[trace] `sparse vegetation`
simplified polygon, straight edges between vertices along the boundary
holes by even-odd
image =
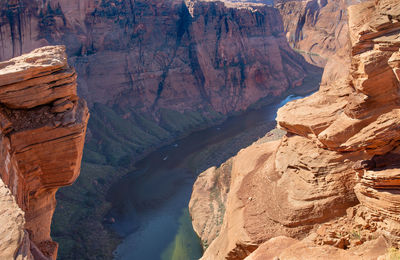
[[[307,54],[313,56],[320,56],[319,54],[311,52],[308,52],[300,49],[294,48],[292,48],[293,50],[301,54]]]
[[[111,205],[105,199],[107,189],[115,178],[122,176],[126,171],[109,166],[84,162],[82,165],[82,176],[77,180],[76,184],[62,189],[57,195],[58,205],[53,218],[52,233],[52,238],[61,245],[59,249],[59,259],[111,259],[113,250],[120,241],[119,237],[115,234],[108,231],[103,227],[102,222],[103,217],[109,210]],[[87,239],[95,237],[97,239]]]
[[[388,251],[386,255],[385,260],[400,260],[400,249],[393,247],[389,248],[388,247]]]
[[[352,230],[350,234],[350,238],[352,239],[361,240],[361,231],[359,230]]]
[[[144,114],[139,114],[133,110],[122,110],[115,108],[111,108],[101,104],[95,104],[91,111],[91,117],[89,121],[91,136],[85,146],[82,164],[81,174],[76,183],[69,187],[62,188],[57,194],[58,205],[53,218],[52,231],[52,238],[60,244],[58,259],[113,259],[112,252],[121,240],[117,235],[103,226],[102,221],[112,205],[106,201],[107,190],[115,181],[133,169],[133,163],[146,153],[189,131],[215,124],[224,118],[220,114],[210,111],[180,113],[172,110],[164,111],[162,117],[163,123],[160,127],[151,117]],[[175,254],[179,255],[179,246],[175,246]],[[90,239],[96,237],[96,240]]]

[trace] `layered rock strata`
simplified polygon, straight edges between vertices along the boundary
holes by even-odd
[[[233,158],[229,181],[215,194],[223,194],[227,191],[223,221],[214,233],[218,233],[205,252],[203,259],[244,259],[257,249],[248,259],[303,259],[306,255],[308,259],[374,259],[386,253],[389,246],[397,247],[399,242],[398,195],[399,117],[399,86],[400,9],[396,0],[375,0],[349,7],[349,30],[351,46],[347,51],[351,57],[347,76],[333,82],[325,81],[318,92],[304,99],[290,102],[278,111],[277,120],[278,126],[288,132],[281,140],[253,145],[241,151]],[[211,174],[216,170],[209,170],[197,181],[205,187],[212,187],[219,183]],[[203,217],[196,209],[208,206],[203,204],[190,209],[195,224]],[[192,197],[204,192],[196,182]],[[279,248],[278,243],[288,244]],[[206,226],[204,230],[216,230]]]
[[[90,104],[99,103],[122,108],[130,107],[149,113],[163,108],[179,111],[204,109],[209,107],[218,112],[227,113],[244,109],[262,97],[279,95],[289,88],[300,85],[309,67],[287,44],[283,32],[283,25],[279,13],[275,9],[261,4],[255,5],[250,9],[240,8],[240,3],[227,4],[222,2],[190,1],[192,16],[184,1],[152,1],[148,0],[134,1],[46,1],[42,3],[35,1],[14,0],[2,4],[2,15],[0,49],[0,59],[3,60],[30,50],[39,45],[60,43],[65,44],[72,62],[80,75],[80,90]]]
[[[282,16],[284,24],[284,28],[288,42],[296,49],[310,62],[323,67],[329,59],[348,44],[348,17],[347,6],[361,2],[354,0],[350,1],[344,0],[325,0],[321,1],[315,0],[310,1],[288,0],[277,0],[275,6],[280,12]]]
[[[92,119],[89,125],[86,161],[91,163],[119,165],[134,158],[138,158],[151,149],[176,137],[219,121],[231,113],[245,110],[256,102],[268,102],[285,93],[296,90],[310,75],[319,78],[321,70],[310,65],[288,45],[280,13],[275,9],[259,2],[253,3],[240,1],[164,0],[160,1],[148,0],[133,1],[123,0],[102,1],[84,0],[79,1],[61,0],[31,1],[27,0],[14,0],[0,3],[0,61],[31,50],[36,47],[51,44],[66,44],[70,62],[78,72],[79,93],[86,99],[92,112]]]
[[[1,211],[0,218],[0,234],[2,234],[0,237],[0,258],[3,259],[33,259],[29,246],[29,239],[27,234],[24,229],[25,220],[24,219],[24,213],[18,206],[13,195],[11,193],[9,189],[8,189],[0,178],[0,207]]]
[[[28,249],[30,248],[35,259],[56,258],[58,245],[50,238],[50,227],[54,210],[56,205],[55,194],[59,187],[72,184],[79,175],[84,141],[89,114],[85,101],[77,97],[76,71],[68,65],[64,46],[60,46],[39,48],[28,54],[0,63],[0,154],[2,159],[0,163],[0,177],[11,193],[3,198],[12,195],[18,206],[24,213],[15,209],[18,214],[18,235],[13,241],[21,242],[28,238]],[[6,230],[0,236],[7,237],[11,234]],[[12,221],[13,217],[7,218],[1,210],[0,216]],[[9,251],[13,250],[10,245]]]
[[[307,76],[321,72],[305,62],[302,57],[291,49],[286,40],[281,17],[276,9],[260,4],[271,1],[254,0],[259,4],[244,3],[234,1],[119,0],[96,1],[92,0],[48,0],[42,1],[20,0],[0,1],[0,60],[6,60],[44,45],[55,44],[65,44],[70,63],[78,73],[79,94],[86,99],[91,110],[91,117],[85,151],[83,172],[85,177],[75,190],[84,189],[90,196],[77,198],[72,188],[62,193],[58,201],[64,201],[62,211],[74,211],[73,218],[64,218],[60,212],[60,221],[73,224],[55,226],[53,236],[65,245],[66,251],[59,254],[63,259],[84,258],[88,255],[99,255],[110,258],[112,247],[115,243],[103,226],[102,222],[107,206],[92,201],[105,201],[106,191],[117,174],[121,174],[120,167],[131,163],[157,147],[189,132],[219,122],[231,113],[244,110],[262,98],[268,102],[281,95],[298,88]],[[101,237],[102,243],[92,240],[92,236]],[[72,103],[66,102],[59,109],[70,107]],[[78,239],[82,239],[80,243],[74,243]]]

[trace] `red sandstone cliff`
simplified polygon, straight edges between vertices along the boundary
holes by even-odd
[[[301,56],[290,48],[284,35],[282,18],[277,10],[263,5],[254,6],[238,4],[227,4],[220,2],[191,1],[190,12],[184,1],[168,0],[109,0],[105,1],[83,0],[48,0],[44,1],[13,0],[0,2],[0,61],[48,44],[65,44],[70,63],[78,73],[78,93],[88,101],[91,113],[84,161],[94,167],[86,167],[83,185],[95,200],[104,201],[106,186],[115,178],[116,168],[136,160],[148,151],[184,133],[218,122],[227,114],[245,109],[263,97],[274,98],[300,85],[306,77],[314,72],[314,68],[307,64]],[[104,217],[80,212],[84,207],[91,212],[96,212],[94,203],[86,203],[82,198],[77,205],[75,196],[60,196],[60,200],[73,201],[67,209],[74,211],[73,225],[59,229],[54,236],[70,246],[64,258],[80,257],[84,254],[96,255],[92,252],[110,250],[107,235],[102,236],[104,243],[95,243],[88,237],[106,233],[101,222]],[[85,237],[79,245],[72,241]]]
[[[8,259],[12,257],[17,257],[17,253],[23,250],[29,259],[35,259],[56,258],[58,245],[50,238],[50,227],[53,213],[56,205],[55,194],[59,187],[72,184],[79,174],[87,122],[89,116],[86,102],[77,96],[76,71],[68,65],[64,46],[38,48],[28,54],[0,63],[0,154],[2,159],[0,165],[1,189],[11,190],[1,195],[1,201],[8,202],[11,206],[13,199],[6,198],[12,195],[18,207],[14,204],[15,211],[8,205],[6,209],[0,208],[0,219],[11,223],[9,229],[3,230],[0,235],[1,247],[6,247],[3,251],[0,247],[0,255]],[[22,209],[23,213],[18,208]]]
[[[145,151],[179,135],[214,122],[235,111],[242,111],[261,99],[266,98],[272,99],[301,85],[305,77],[321,73],[288,46],[281,17],[276,9],[261,4],[235,3],[204,1],[148,0],[132,1],[126,0],[96,1],[90,0],[76,1],[56,0],[40,1],[14,0],[1,3],[0,42],[0,61],[37,47],[50,44],[66,44],[70,62],[78,72],[78,91],[87,101],[92,113],[92,119],[89,125],[89,148],[96,158],[106,158],[107,163],[117,164],[132,157],[138,158]],[[104,124],[113,129],[112,133],[105,134]],[[126,134],[128,128],[132,130],[130,134]],[[110,147],[119,152],[111,152]]]
[[[270,142],[259,142],[239,152],[229,163],[229,168],[224,165],[218,170],[211,169],[201,175],[194,187],[190,208],[195,230],[203,240],[208,239],[203,259],[271,259],[275,257],[281,259],[375,259],[387,253],[387,247],[398,247],[400,242],[398,211],[399,197],[398,193],[399,123],[399,99],[400,7],[397,0],[375,0],[349,7],[349,32],[352,46],[347,51],[351,58],[346,77],[323,84],[318,92],[307,98],[289,103],[279,110],[277,118],[278,126],[288,132],[281,140]],[[200,196],[209,198],[203,201],[194,199]],[[217,216],[220,222],[207,222]],[[223,213],[214,209],[216,204]]]
[[[30,250],[30,242],[28,237],[28,233],[24,230],[24,226],[25,222],[24,217],[24,213],[18,206],[13,195],[11,193],[9,189],[5,185],[0,178],[0,207],[1,211],[0,216],[0,258],[3,259],[34,259]]]
[[[357,0],[346,1],[348,0],[314,0],[310,1],[306,0],[278,0],[276,6],[283,18],[284,28],[288,42],[302,54],[309,62],[323,67],[329,59],[341,49],[345,47],[348,43],[348,17],[347,6],[361,2]]]
[[[183,1],[97,1],[47,1],[43,4],[35,1],[14,0],[1,3],[2,21],[0,25],[0,59],[4,60],[43,45],[59,43],[67,45],[68,53],[79,74],[80,91],[88,101],[90,105],[97,102],[111,106],[129,107],[146,112],[154,112],[163,107],[179,111],[204,109],[210,107],[216,111],[224,113],[245,109],[259,99],[268,95],[277,96],[287,89],[300,85],[309,67],[287,44],[283,32],[283,25],[278,12],[274,8],[258,5],[252,9],[228,7],[221,2],[192,1],[193,15],[192,17]]]

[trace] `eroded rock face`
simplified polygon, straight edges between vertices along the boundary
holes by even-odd
[[[56,258],[58,245],[50,239],[50,227],[53,213],[56,205],[55,194],[59,187],[72,184],[79,174],[87,122],[89,115],[86,102],[78,97],[76,91],[76,75],[73,68],[68,65],[64,46],[54,46],[37,49],[30,53],[5,62],[0,62],[0,122],[1,127],[0,146],[0,154],[3,159],[0,163],[0,177],[10,190],[18,205],[24,212],[20,217],[19,229],[27,231],[31,245],[29,247],[35,257],[47,257]],[[5,231],[2,235],[8,236]]]
[[[200,237],[204,248],[207,248],[211,243],[219,234],[225,212],[225,207],[227,196],[229,192],[232,167],[232,159],[226,162],[218,168],[213,167],[200,174],[193,189],[196,190],[190,201],[189,208],[190,212],[197,215],[199,214],[204,215],[193,220],[193,227],[195,231]]]
[[[150,113],[157,117],[157,111],[162,108],[179,111],[204,109],[209,107],[218,112],[227,113],[244,109],[262,97],[279,95],[289,88],[299,86],[310,68],[287,44],[283,31],[283,25],[278,12],[274,9],[261,4],[255,5],[250,8],[238,8],[239,3],[228,5],[221,2],[191,1],[192,16],[184,1],[173,1],[169,0],[157,1],[144,0],[138,1],[46,1],[42,4],[36,1],[16,0],[2,4],[2,16],[0,48],[0,60],[6,59],[45,44],[61,43],[66,45],[70,59],[79,74],[80,91],[90,104],[101,103],[109,106],[128,107]]]
[[[348,44],[348,16],[347,7],[352,4],[359,3],[359,1],[335,0],[314,0],[310,1],[288,0],[277,0],[276,5],[282,16],[284,24],[284,29],[289,43],[295,48],[299,50],[308,61],[320,66],[324,66],[329,59]]]
[[[10,191],[5,185],[0,178],[0,206],[1,210],[0,219],[0,259],[12,259],[17,255],[23,259],[34,259],[29,249],[29,239],[27,235],[24,230],[24,213],[18,206],[13,196]],[[23,247],[26,240],[28,240],[28,248],[24,248]],[[22,251],[25,249],[25,252]],[[21,248],[21,252],[19,252]]]
[[[310,259],[321,260],[325,259],[329,260],[342,259],[367,260],[375,260],[382,256],[384,256],[386,252],[386,242],[384,238],[380,237],[374,241],[369,242],[363,245],[362,247],[345,251],[332,246],[324,245],[326,246],[317,246],[311,242],[307,241],[301,241],[288,237],[280,236],[274,238],[263,244],[255,251],[244,259],[249,260],[264,260],[285,259]]]
[[[250,254],[249,259],[305,259],[374,259],[385,254],[389,245],[396,246],[400,240],[400,221],[398,217],[399,193],[399,108],[399,53],[400,33],[399,6],[396,0],[367,1],[349,8],[349,26],[352,49],[345,47],[342,52],[352,53],[346,77],[332,82],[325,81],[318,92],[304,99],[290,102],[278,111],[277,120],[278,126],[289,133],[279,141],[253,145],[241,151],[233,159],[230,186],[226,201],[226,210],[219,234],[205,252],[203,259],[243,259]],[[198,216],[195,212],[191,212],[194,220]],[[280,243],[287,245],[283,247],[275,246]]]
[[[222,259],[227,256],[231,259],[242,259],[255,249],[261,241],[265,241],[278,235],[288,236],[301,239],[305,237],[316,225],[344,214],[347,208],[356,204],[357,200],[352,190],[356,181],[351,164],[342,164],[344,160],[354,160],[355,154],[344,155],[316,147],[312,141],[300,136],[293,136],[278,141],[255,145],[241,151],[233,160],[230,190],[226,204],[226,210],[220,234],[205,252],[204,259]]]
[[[29,109],[40,105],[49,103],[57,99],[61,99],[66,97],[70,98],[77,99],[76,92],[76,74],[73,68],[69,67],[66,63],[67,57],[63,48],[56,49],[51,47],[49,48],[43,48],[36,50],[25,56],[12,59],[1,64],[0,81],[2,83],[0,95],[0,102],[6,106],[13,109]]]
[[[300,86],[306,76],[312,74],[315,68],[306,63],[302,57],[291,49],[286,40],[280,15],[276,9],[260,4],[267,1],[254,0],[259,4],[243,3],[255,1],[190,1],[187,7],[184,0],[109,0],[105,1],[83,0],[49,0],[43,1],[14,0],[0,2],[0,60],[6,60],[39,47],[51,44],[66,44],[70,64],[75,68],[78,75],[78,91],[87,101],[92,113],[85,162],[101,165],[112,165],[118,167],[139,158],[152,149],[181,135],[217,122],[232,112],[244,110],[263,97],[273,98]],[[70,109],[74,101],[59,99],[50,112],[55,113]],[[80,226],[72,225],[76,228],[59,231],[58,235],[74,240]],[[68,84],[74,84],[75,71],[66,67],[64,75],[58,74]],[[103,171],[94,170],[98,175],[86,175],[93,179],[87,182],[97,191],[96,179],[104,177]],[[86,253],[87,239],[79,248],[67,249],[75,254],[79,250]],[[27,107],[37,105],[28,99],[17,105]],[[8,96],[10,104],[20,97]],[[102,227],[100,217],[95,227]],[[52,87],[43,91],[54,91],[59,89]],[[106,177],[111,180],[111,173]],[[85,218],[80,216],[73,219]]]

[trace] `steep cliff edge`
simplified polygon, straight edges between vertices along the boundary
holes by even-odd
[[[110,257],[115,243],[102,224],[107,207],[104,203],[107,190],[111,182],[127,171],[121,167],[141,158],[151,150],[189,132],[220,122],[229,114],[242,111],[258,101],[270,101],[295,89],[305,80],[316,73],[318,78],[321,71],[307,64],[301,56],[290,48],[285,37],[282,20],[277,10],[263,5],[248,9],[213,1],[192,1],[191,13],[183,0],[111,0],[105,1],[83,0],[49,0],[43,1],[14,0],[0,2],[0,61],[44,45],[53,44],[66,44],[70,64],[76,68],[78,75],[78,91],[88,102],[91,112],[82,168],[82,175],[77,184],[58,193],[59,207],[54,217],[66,225],[53,225],[53,238],[61,243],[66,251],[60,250],[59,257],[67,259],[97,257]],[[89,237],[101,238],[95,243]],[[74,212],[69,218],[64,212]]]
[[[107,156],[108,163],[120,164],[120,160],[132,156],[137,156],[147,149],[185,132],[219,120],[227,114],[245,109],[264,97],[277,97],[287,90],[300,86],[305,77],[316,71],[287,45],[283,30],[283,23],[276,9],[259,4],[250,9],[237,8],[238,2],[228,6],[221,2],[191,1],[192,16],[184,1],[163,0],[117,1],[38,1],[15,0],[2,3],[0,30],[0,61],[45,44],[66,44],[71,63],[77,69],[80,94],[87,100],[92,112],[92,121],[89,126],[91,137],[88,147],[91,151],[91,163]],[[106,135],[99,128],[105,117],[116,131]],[[132,128],[131,134],[126,134],[126,128]],[[110,152],[111,145],[114,151]]]
[[[0,178],[0,207],[1,211],[0,218],[0,258],[3,259],[34,259],[30,251],[30,245],[28,235],[24,230],[24,226],[25,222],[24,217],[24,213],[18,206],[13,195],[11,193],[9,189],[8,189]]]
[[[80,76],[79,80],[81,91],[90,105],[97,103],[106,104],[110,107],[117,104],[122,110],[128,107],[145,112],[153,112],[162,109],[171,109],[181,112],[210,106],[215,111],[225,113],[244,109],[259,99],[268,95],[275,96],[287,89],[299,85],[310,67],[287,45],[283,32],[283,24],[276,9],[259,4],[250,10],[218,2],[191,1],[193,12],[192,17],[183,1],[110,1],[98,3],[91,1],[46,1],[42,4],[30,1],[15,0],[8,3],[3,3],[0,46],[2,51],[0,59],[6,59],[30,50],[35,46],[47,43],[63,43],[67,45],[68,53]]]
[[[203,259],[259,259],[289,259],[376,259],[387,252],[386,247],[399,247],[398,193],[399,115],[399,85],[400,11],[397,0],[378,0],[363,3],[349,7],[349,31],[352,47],[346,51],[351,55],[351,62],[346,77],[322,84],[318,92],[307,98],[291,102],[279,110],[277,117],[278,126],[288,132],[281,140],[255,144],[241,151],[230,161],[231,169],[224,174],[226,182],[221,186],[218,178],[212,178],[213,170],[203,173],[195,185],[192,198],[205,191],[203,187],[223,187],[212,192],[225,202],[220,208],[224,210],[223,218],[217,224],[204,222],[204,217],[211,219],[215,214],[211,206],[217,202],[209,192],[210,200],[203,204],[200,200],[196,201],[197,207],[189,207],[195,226],[204,223],[202,229],[195,228],[200,237],[204,238],[203,230],[214,230],[213,241],[207,241],[208,246]],[[210,208],[208,217],[198,212],[200,208]]]
[[[1,242],[5,238],[15,236],[10,240],[10,244],[15,246],[19,243],[28,248],[35,259],[56,258],[58,246],[50,237],[50,227],[53,214],[56,205],[55,194],[60,187],[72,184],[79,175],[84,142],[89,113],[85,101],[77,96],[76,71],[68,65],[64,46],[60,46],[40,48],[19,57],[0,63],[0,127],[1,131],[0,142],[0,154],[2,159],[0,163],[0,176],[6,187],[1,184],[1,189],[10,190],[9,194],[2,192],[1,202],[14,201],[8,198],[12,194],[18,206],[24,213],[15,206],[0,209],[0,218],[10,222],[15,219],[18,226],[4,230],[0,236]],[[7,247],[5,258],[18,257],[12,246]],[[16,213],[9,213],[14,208]],[[0,256],[5,253],[1,249]]]

